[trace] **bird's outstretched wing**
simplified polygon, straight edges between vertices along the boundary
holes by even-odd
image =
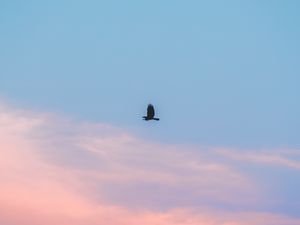
[[[149,104],[147,108],[147,117],[150,119],[154,117],[155,113],[154,108],[152,104]]]

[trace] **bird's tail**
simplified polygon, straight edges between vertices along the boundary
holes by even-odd
[[[153,118],[153,120],[159,121],[161,119],[157,118]]]

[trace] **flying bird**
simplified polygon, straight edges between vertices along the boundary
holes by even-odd
[[[154,120],[158,121],[160,119],[158,118],[154,118],[155,114],[155,112],[154,108],[152,104],[149,104],[147,108],[147,116],[143,116],[144,120],[148,121],[149,120]]]

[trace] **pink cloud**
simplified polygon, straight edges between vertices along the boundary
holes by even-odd
[[[175,146],[149,142],[138,138],[124,130],[101,124],[93,124],[75,121],[45,113],[21,110],[1,104],[0,110],[0,224],[11,225],[50,225],[54,224],[67,225],[99,224],[110,225],[151,225],[173,225],[177,224],[194,225],[214,225],[221,224],[226,225],[291,224],[300,224],[300,220],[293,219],[282,215],[268,213],[240,211],[234,212],[219,208],[219,204],[225,204],[233,206],[254,206],[261,203],[261,195],[260,190],[256,183],[229,164],[222,163],[215,159],[211,153],[206,151],[195,151],[183,146]]]

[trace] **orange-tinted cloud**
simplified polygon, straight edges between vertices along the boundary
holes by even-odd
[[[226,205],[231,207],[248,206],[254,207],[262,201],[259,187],[256,183],[230,165],[218,161],[208,151],[194,151],[187,147],[181,147],[149,142],[138,138],[123,130],[106,125],[77,122],[49,114],[16,109],[2,104],[0,110],[0,224],[11,225],[50,225],[54,224],[67,225],[81,225],[85,224],[96,225],[141,225],[173,225],[177,224],[196,225],[213,225],[222,224],[226,225],[291,224],[300,224],[300,220],[270,213],[244,211],[240,210],[233,212],[221,206]]]

